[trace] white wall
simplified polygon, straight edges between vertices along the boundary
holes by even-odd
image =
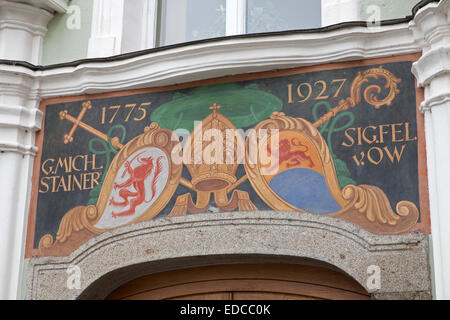
[[[32,165],[37,149],[34,145],[35,141],[35,132],[40,129],[42,114],[37,108],[40,100],[39,95],[30,91],[36,84],[36,79],[32,76],[10,71],[2,66],[0,71],[0,209],[2,222],[0,226],[0,299],[14,299],[18,297],[18,292],[21,279],[29,202],[31,187]],[[36,6],[18,2],[0,0],[0,59],[19,60],[35,64],[40,64],[43,37],[47,31],[46,27],[56,9],[64,11],[67,0],[41,0]]]
[[[433,246],[434,271],[436,294],[437,299],[450,299],[450,218],[448,200],[450,192],[450,0],[443,0],[439,3],[432,3],[419,11],[411,25],[416,37],[424,40],[423,47],[423,56],[413,65],[413,71],[418,81],[418,85],[425,88],[425,101],[420,105],[425,117],[425,124],[428,170],[431,218],[431,223]]]

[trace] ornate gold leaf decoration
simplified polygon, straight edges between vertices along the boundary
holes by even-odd
[[[388,93],[385,98],[380,99],[376,96],[382,92],[382,88],[376,84],[369,85],[364,89],[363,94],[365,101],[371,105],[376,109],[378,109],[385,105],[390,106],[398,93],[399,93],[398,85],[402,80],[396,77],[392,73],[380,66],[379,68],[375,68],[369,69],[363,72],[359,72],[352,83],[350,91],[350,97],[339,101],[338,106],[327,113],[314,123],[314,127],[318,128],[323,124],[335,116],[340,112],[356,107],[361,101],[361,90],[364,84],[368,83],[370,79],[376,79],[383,78],[386,80],[385,89],[389,89]]]
[[[199,213],[205,212],[208,208],[209,203],[210,199],[208,194],[207,202],[198,201],[198,199],[196,204],[193,201],[190,193],[182,195],[178,197],[174,206],[169,216],[171,217],[182,216],[186,215],[189,212],[194,214]],[[220,207],[221,211],[234,211],[237,207],[239,211],[254,211],[258,209],[252,202],[247,192],[239,190],[233,190],[230,200],[224,201]],[[197,199],[203,195],[197,193]],[[226,196],[226,193],[223,195]]]
[[[408,231],[417,223],[419,212],[417,208],[412,202],[400,201],[396,207],[397,214],[393,211],[386,195],[381,189],[375,186],[365,185],[356,186],[348,185],[341,190],[336,173],[334,164],[326,142],[315,127],[309,122],[300,118],[294,118],[286,116],[282,113],[273,113],[269,119],[260,123],[255,129],[279,129],[279,131],[294,131],[310,141],[314,146],[314,150],[309,151],[318,153],[328,189],[337,203],[341,206],[342,210],[329,215],[356,223],[369,231],[378,234],[396,234]],[[253,165],[246,161],[245,168],[250,182],[257,193],[272,209],[279,211],[291,211],[306,212],[304,209],[298,208],[284,200],[271,189],[261,172],[260,164]],[[246,151],[247,160],[249,156],[249,142],[247,138]]]
[[[257,209],[250,199],[246,191],[233,190],[246,180],[241,178],[238,182],[236,176],[236,171],[243,157],[239,152],[239,146],[243,146],[244,142],[242,138],[239,134],[234,137],[234,144],[227,145],[227,138],[215,145],[220,149],[215,151],[215,156],[222,160],[220,164],[218,161],[204,161],[203,157],[208,157],[208,152],[205,153],[205,149],[210,145],[207,141],[197,141],[198,137],[202,137],[208,132],[214,131],[219,134],[225,139],[227,132],[238,132],[237,129],[229,119],[217,111],[222,108],[215,103],[210,109],[214,111],[201,121],[201,123],[195,127],[186,142],[184,153],[186,167],[191,174],[192,180],[181,182],[186,186],[196,192],[196,203],[194,203],[190,194],[180,195],[177,199],[175,205],[170,212],[169,217],[186,215],[188,212],[193,213],[201,213],[206,212],[210,203],[212,194],[216,205],[221,211],[231,211],[237,208],[241,211],[252,211]],[[231,198],[228,200],[228,193],[232,192]]]
[[[268,132],[267,140],[270,140],[270,129],[276,129],[280,132],[285,131],[294,131],[305,137],[314,146],[314,150],[311,150],[310,153],[316,153],[319,155],[326,180],[328,188],[339,205],[343,206],[348,202],[341,197],[341,192],[330,152],[326,143],[319,131],[309,122],[301,118],[288,117],[283,112],[276,112],[271,115],[270,119],[264,121],[260,123],[255,127],[255,131],[264,130]],[[248,160],[250,156],[250,139],[247,137],[246,146],[246,154],[245,169],[250,182],[257,193],[267,204],[275,210],[286,211],[296,211],[305,212],[305,211],[290,204],[283,200],[271,190],[267,182],[261,172],[261,166],[259,163],[255,164],[251,164]]]
[[[98,218],[97,216],[98,212],[96,207],[91,205],[86,207],[77,207],[69,211],[64,217],[61,222],[57,235],[56,240],[60,242],[64,242],[75,232],[85,229],[95,234],[99,234],[101,231],[92,226],[93,221],[94,221]]]
[[[341,189],[339,185],[332,157],[327,144],[317,129],[340,112],[356,107],[364,96],[365,101],[377,109],[383,106],[390,106],[399,91],[398,84],[402,81],[380,66],[358,73],[351,86],[349,98],[339,101],[339,105],[312,124],[304,119],[289,117],[280,112],[273,113],[269,119],[261,122],[255,127],[256,131],[263,129],[278,129],[280,133],[284,131],[292,131],[300,135],[315,147],[309,153],[318,153],[328,189],[332,196],[342,209],[329,215],[353,222],[376,234],[396,234],[408,231],[417,223],[419,215],[418,208],[410,201],[400,201],[396,206],[396,213],[392,210],[389,200],[383,191],[376,186],[364,185],[357,186],[349,185]],[[245,169],[249,180],[258,195],[274,210],[287,211],[305,211],[285,201],[270,188],[261,171],[261,164],[251,164],[249,160],[249,141],[247,137],[246,146],[246,154]],[[386,81],[387,95],[383,98],[378,97],[383,90],[378,84],[367,85],[362,91],[364,85],[368,83],[371,78],[376,80],[381,78]]]
[[[173,149],[178,145],[178,139],[172,139],[173,131],[160,128],[157,123],[152,123],[149,127],[145,127],[144,134],[136,137],[126,144],[124,148],[118,153],[112,161],[104,182],[97,204],[98,212],[103,212],[107,206],[109,197],[117,172],[125,161],[132,155],[139,150],[150,146],[158,148],[165,152],[166,156],[171,159]],[[144,221],[154,217],[166,206],[179,184],[182,171],[182,164],[177,164],[173,161],[169,161],[169,173],[168,182],[164,190],[160,196],[146,213],[129,223],[134,223]],[[95,223],[100,219],[100,215]]]
[[[90,206],[85,207],[83,206],[75,207],[66,213],[61,221],[59,229],[56,236],[56,241],[54,242],[53,236],[49,234],[43,236],[39,243],[39,250],[42,255],[53,255],[55,246],[65,244],[59,248],[64,254],[68,254],[79,245],[71,243],[66,244],[73,234],[83,232],[83,236],[89,238],[102,233],[102,230],[99,230],[93,226],[93,222],[98,218],[97,216],[98,212],[96,206]]]
[[[355,219],[363,221],[365,219],[357,219],[363,217],[374,226],[378,227],[381,231],[392,226],[399,233],[404,232],[411,228],[417,221],[419,216],[419,212],[417,208],[412,202],[406,201],[400,201],[396,207],[397,214],[392,209],[388,199],[382,190],[378,187],[367,185],[353,186],[355,185],[348,185],[342,189],[342,197],[349,202],[342,211],[334,214],[341,218],[346,218],[351,221]]]
[[[144,133],[136,137],[126,144],[117,154],[113,160],[109,168],[103,184],[96,206],[82,206],[74,208],[67,212],[62,219],[59,227],[55,242],[52,235],[47,234],[40,239],[39,246],[40,255],[51,256],[56,256],[69,254],[89,239],[108,230],[94,227],[100,219],[108,203],[114,181],[120,168],[125,161],[138,150],[149,147],[155,147],[165,152],[168,158],[171,159],[172,151],[177,144],[177,140],[172,138],[172,131],[165,129],[161,129],[157,123],[152,123],[149,127],[145,128]],[[151,219],[157,215],[167,204],[178,186],[181,177],[182,169],[182,164],[177,165],[173,161],[169,161],[169,175],[167,184],[161,194],[150,207],[140,216],[127,224],[139,222]]]

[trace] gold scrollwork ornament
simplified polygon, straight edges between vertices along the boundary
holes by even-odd
[[[304,138],[312,148],[308,153],[317,155],[320,162],[320,167],[325,178],[328,189],[336,202],[342,209],[329,215],[353,222],[376,234],[399,234],[411,230],[418,220],[419,212],[414,203],[407,201],[400,201],[396,206],[396,213],[392,210],[389,200],[383,191],[379,187],[368,185],[348,185],[341,189],[338,180],[333,160],[325,140],[317,129],[340,112],[356,107],[360,103],[363,95],[366,102],[376,109],[386,106],[390,106],[399,92],[398,85],[402,80],[395,77],[392,73],[380,66],[379,68],[372,68],[358,74],[352,83],[349,97],[340,101],[338,105],[312,124],[304,119],[289,117],[280,112],[273,113],[269,119],[260,123],[255,127],[256,131],[263,129],[279,129],[278,133],[290,131]],[[267,181],[262,174],[260,163],[252,164],[250,160],[249,147],[249,138],[246,140],[246,154],[245,169],[250,182],[257,193],[273,210],[306,212],[285,201],[270,188]],[[368,85],[360,96],[364,84],[368,83],[370,79],[378,79],[383,77],[386,81],[385,88],[389,90],[385,98],[380,99],[376,96],[382,93],[382,88],[376,84]],[[270,134],[266,140],[270,140]]]
[[[43,236],[40,240],[39,247],[40,254],[46,256],[56,256],[67,255],[89,239],[111,229],[112,228],[101,228],[96,225],[105,213],[115,181],[123,164],[134,154],[147,148],[154,148],[159,150],[165,154],[168,160],[168,176],[166,184],[157,199],[150,205],[145,210],[142,214],[123,224],[117,223],[121,226],[152,219],[164,209],[172,197],[179,184],[182,172],[182,163],[178,164],[171,160],[173,150],[178,144],[176,139],[172,139],[173,131],[160,128],[157,123],[152,123],[149,127],[145,128],[144,133],[136,137],[126,144],[116,155],[111,163],[107,173],[98,199],[96,205],[84,206],[75,207],[66,213],[62,219],[55,240],[52,235],[48,234]]]

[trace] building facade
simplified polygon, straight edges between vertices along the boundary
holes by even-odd
[[[0,299],[209,298],[299,298],[450,299],[450,240],[447,230],[450,226],[445,201],[449,187],[450,29],[450,1],[325,0],[319,1],[295,1],[231,0],[200,1],[114,0],[0,0],[0,145],[1,209],[4,223],[0,227]]]

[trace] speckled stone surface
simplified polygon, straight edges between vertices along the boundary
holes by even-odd
[[[431,299],[431,286],[427,236],[419,233],[391,236],[374,235],[353,224],[332,217],[303,213],[266,211],[192,215],[172,218],[163,218],[132,225],[110,231],[90,240],[67,257],[43,257],[30,259],[27,287],[27,299],[102,299],[119,286],[135,278],[152,273],[215,264],[271,262],[326,265],[346,273],[362,285],[376,299]],[[367,287],[367,267],[375,264],[381,269],[381,289],[374,290]],[[77,265],[81,272],[81,289],[67,289],[68,266]]]

